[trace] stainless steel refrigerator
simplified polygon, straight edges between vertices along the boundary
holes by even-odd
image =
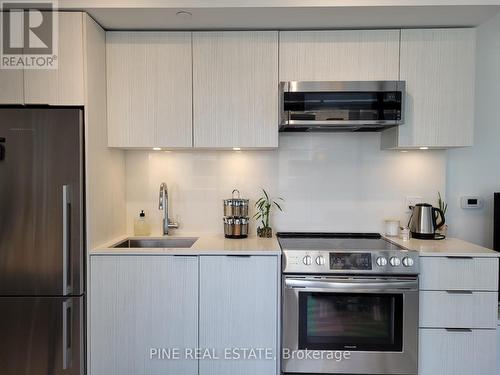
[[[5,375],[20,375],[85,374],[84,333],[85,323],[84,250],[84,206],[83,111],[77,108],[0,108],[0,374]]]

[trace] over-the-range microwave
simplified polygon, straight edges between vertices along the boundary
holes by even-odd
[[[381,131],[404,123],[405,81],[289,81],[280,83],[280,98],[281,114],[280,131],[289,132],[310,132],[314,131],[327,132],[331,131],[358,132],[370,132]]]

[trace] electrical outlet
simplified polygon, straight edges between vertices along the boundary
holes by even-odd
[[[410,207],[423,202],[423,198],[419,196],[408,196],[410,197],[406,197],[406,205],[405,203],[406,212],[410,212]]]

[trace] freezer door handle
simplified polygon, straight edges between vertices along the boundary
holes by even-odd
[[[63,274],[63,295],[67,295],[71,294],[72,289],[71,284],[71,190],[69,185],[63,185],[63,195],[62,199],[63,209]]]
[[[63,310],[63,326],[62,335],[63,365],[63,370],[67,370],[71,367],[72,355],[72,328],[73,314],[72,303],[71,299],[68,299],[63,302],[62,306]]]

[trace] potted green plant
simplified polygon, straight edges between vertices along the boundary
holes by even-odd
[[[444,216],[446,216],[448,205],[443,199],[440,192],[438,192],[438,208],[442,211]],[[437,230],[438,233],[443,235],[446,236],[448,231],[448,225],[446,224]]]
[[[262,189],[263,195],[256,201],[255,206],[257,210],[254,216],[255,220],[260,221],[260,224],[257,228],[257,236],[264,238],[271,238],[273,234],[272,229],[270,225],[270,216],[273,206],[283,212],[282,208],[277,201],[284,201],[283,198],[271,199],[266,191],[267,190]]]

